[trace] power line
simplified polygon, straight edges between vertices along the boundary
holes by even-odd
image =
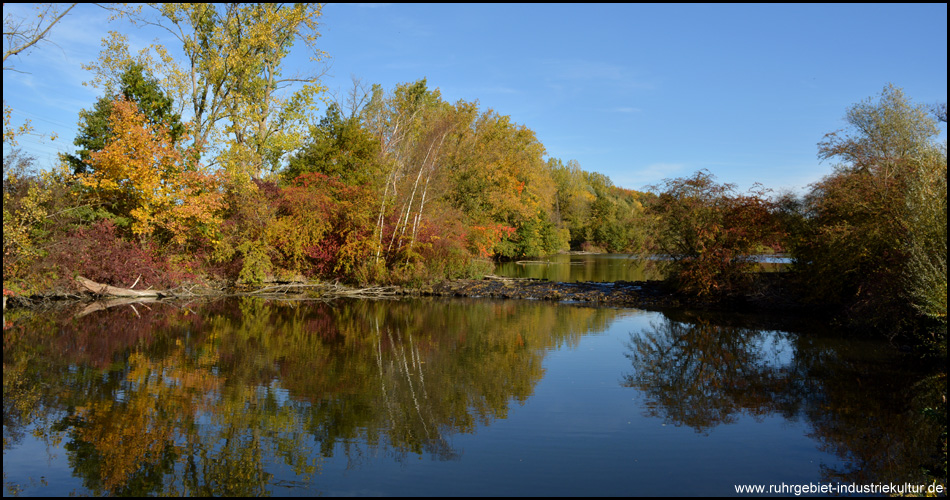
[[[31,113],[23,111],[13,108],[11,108],[13,113],[21,115],[31,120],[36,120],[41,121],[55,125],[60,127],[69,128],[76,127],[76,125],[67,125],[47,119]]]

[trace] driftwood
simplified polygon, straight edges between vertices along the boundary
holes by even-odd
[[[120,288],[95,282],[81,276],[77,276],[76,280],[80,287],[82,289],[97,295],[103,296],[120,297],[163,297],[169,295],[163,291],[151,290],[135,290],[128,288]]]

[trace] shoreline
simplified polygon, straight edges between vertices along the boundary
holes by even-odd
[[[138,300],[161,301],[232,297],[257,297],[273,299],[310,300],[331,300],[339,298],[388,299],[392,300],[407,297],[444,297],[485,298],[511,300],[536,300],[610,307],[628,307],[646,309],[679,308],[774,312],[805,311],[812,315],[820,312],[797,301],[785,278],[778,273],[757,273],[755,285],[747,295],[720,300],[701,300],[678,293],[664,280],[600,282],[557,282],[532,278],[511,278],[489,275],[479,279],[454,279],[416,287],[372,285],[362,287],[320,282],[273,282],[255,286],[241,285],[235,286],[199,284],[190,284],[151,293]],[[38,308],[55,303],[103,304],[108,302],[123,303],[134,303],[136,299],[120,293],[135,290],[110,287],[100,284],[102,293],[98,293],[88,286],[78,291],[26,297],[17,296],[5,297],[4,309]]]

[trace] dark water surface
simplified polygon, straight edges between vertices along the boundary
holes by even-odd
[[[766,327],[762,319],[604,308],[531,301],[436,300],[297,302],[242,298],[200,303],[157,303],[120,306],[84,314],[80,307],[55,313],[6,312],[3,360],[3,495],[546,495],[734,495],[737,484],[880,483],[926,483],[919,466],[930,459],[937,431],[915,406],[910,387],[920,379],[888,346],[859,340],[841,341],[819,329]]]

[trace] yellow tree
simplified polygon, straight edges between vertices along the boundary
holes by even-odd
[[[223,195],[217,187],[217,178],[187,164],[185,152],[175,146],[166,127],[161,124],[151,125],[135,103],[124,98],[113,101],[110,122],[113,138],[102,150],[90,154],[89,162],[93,168],[93,173],[79,175],[83,184],[91,189],[117,215],[131,218],[132,232],[143,237],[151,235],[157,227],[166,230],[171,240],[183,245],[194,236],[201,236],[214,242]]]
[[[495,246],[495,252],[506,257],[520,256],[525,254],[538,255],[557,249],[558,243],[542,241],[558,238],[545,236],[555,230],[552,220],[555,200],[555,184],[550,171],[543,159],[545,151],[532,130],[511,122],[509,117],[487,110],[474,118],[469,127],[464,128],[450,159],[453,191],[448,195],[452,203],[468,216],[476,228],[487,227],[499,238],[506,232],[511,238]],[[514,236],[508,231],[497,231],[514,228],[518,231]]]
[[[221,164],[240,178],[258,177],[262,172],[276,168],[284,154],[301,146],[319,96],[325,89],[319,83],[320,72],[285,75],[284,61],[297,41],[304,41],[313,63],[321,62],[325,55],[315,47],[322,6],[318,4],[240,4],[170,3],[124,13],[133,23],[163,28],[180,42],[185,61],[176,60],[165,46],[156,43],[134,56],[130,55],[126,37],[114,31],[105,39],[99,60],[84,67],[94,72],[92,84],[109,88],[132,58],[156,74],[165,75],[161,85],[181,107],[177,112],[190,118],[197,153],[209,151],[214,155],[210,164]]]

